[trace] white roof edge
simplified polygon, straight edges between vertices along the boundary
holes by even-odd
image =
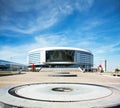
[[[33,52],[42,50],[46,51],[47,50],[60,50],[58,49],[65,50],[75,50],[82,51],[90,53],[93,53],[91,51],[84,49],[80,48],[68,47],[47,47],[43,48],[38,48],[30,51],[27,53],[32,53]]]

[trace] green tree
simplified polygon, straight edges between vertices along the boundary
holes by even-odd
[[[119,71],[119,69],[117,67],[115,70],[115,73],[118,73]]]
[[[104,71],[102,67],[101,69],[101,73],[105,72]]]

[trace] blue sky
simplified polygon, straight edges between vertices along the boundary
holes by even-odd
[[[107,67],[108,71],[114,70],[114,68],[120,68],[120,0],[63,0],[0,0],[0,59],[9,60],[20,63],[26,64],[27,52],[31,50],[36,48],[47,47],[59,46],[72,47],[82,48],[86,49],[91,50],[94,55],[94,63],[96,67],[104,59],[108,60],[107,61]]]

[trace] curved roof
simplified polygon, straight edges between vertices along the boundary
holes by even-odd
[[[85,52],[92,53],[91,51],[84,49],[79,48],[67,47],[46,47],[44,48],[40,48],[29,51],[29,53],[36,52],[34,51],[46,50],[44,51],[49,50],[74,50],[81,51]]]

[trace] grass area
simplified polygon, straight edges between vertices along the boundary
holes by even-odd
[[[112,72],[104,72],[101,74],[108,75],[112,75],[114,73]]]
[[[19,74],[19,72],[7,71],[2,71],[1,73],[0,71],[0,76],[1,76],[14,75]]]
[[[105,71],[107,72],[102,72],[107,74],[111,73],[114,73],[111,71]]]

